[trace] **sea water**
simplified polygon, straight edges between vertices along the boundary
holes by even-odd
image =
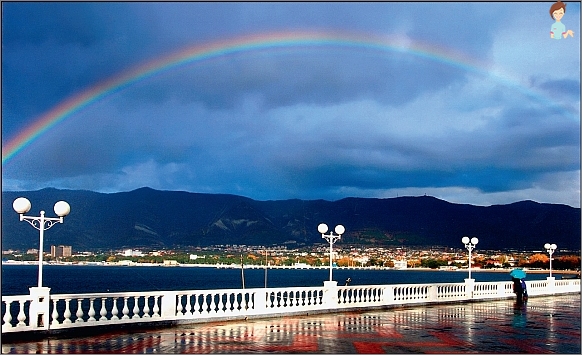
[[[51,288],[51,294],[79,293],[128,292],[185,290],[208,289],[239,289],[243,287],[243,279],[245,288],[262,288],[266,285],[271,288],[284,287],[302,287],[323,286],[323,282],[329,280],[329,269],[266,269],[247,269],[204,267],[122,266],[80,265],[43,265],[43,286]],[[459,271],[429,270],[405,270],[351,269],[333,268],[333,278],[340,286],[345,285],[347,278],[351,279],[349,285],[356,286],[362,285],[440,283],[462,283],[468,276],[467,270]],[[2,296],[29,294],[29,287],[38,286],[38,265],[10,265],[2,264]],[[477,282],[498,281],[510,281],[509,270],[505,272],[472,271],[472,276]],[[527,280],[544,280],[549,274],[528,274]],[[557,280],[561,275],[555,275]]]

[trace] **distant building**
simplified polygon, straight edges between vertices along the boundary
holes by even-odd
[[[68,257],[72,256],[72,246],[68,246],[60,245],[59,246],[51,245],[51,256],[54,257]]]
[[[124,256],[133,257],[138,257],[143,256],[143,254],[142,252],[138,250],[126,249],[123,253]]]
[[[407,261],[405,260],[393,260],[395,270],[396,269],[406,269],[407,267]]]

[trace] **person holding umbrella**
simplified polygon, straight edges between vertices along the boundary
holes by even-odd
[[[509,273],[512,278],[513,284],[513,290],[517,297],[517,302],[520,303],[527,301],[528,296],[527,294],[527,290],[525,282],[526,272],[520,268],[516,268]]]

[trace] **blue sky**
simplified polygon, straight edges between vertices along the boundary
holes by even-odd
[[[580,206],[580,3],[568,2],[563,22],[575,35],[559,41],[549,39],[551,2],[303,3],[49,3],[3,2],[2,7],[2,149],[20,132],[66,99],[146,63],[185,49],[248,36],[301,32],[340,33],[388,43],[397,50],[335,46],[291,46],[243,51],[173,68],[123,87],[71,114],[2,164],[2,190],[32,190],[49,187],[107,192],[128,191],[144,186],[165,190],[237,194],[261,200],[298,198],[335,200],[346,197],[390,197],[428,194],[451,202],[481,205],[502,204],[524,200]],[[414,51],[429,47],[428,53],[448,53],[451,60],[442,60]]]

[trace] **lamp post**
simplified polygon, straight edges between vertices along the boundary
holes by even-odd
[[[544,247],[547,251],[549,255],[549,270],[550,268],[549,276],[551,279],[552,275],[552,256],[556,249],[557,249],[557,245],[555,244],[546,243],[544,246]]]
[[[265,288],[267,288],[267,276],[268,262],[268,258],[267,260],[268,254],[267,255],[268,250],[266,249],[265,249],[265,265],[264,276],[264,280]]]
[[[471,264],[472,252],[478,242],[478,238],[474,237],[470,239],[470,238],[466,236],[462,238],[462,243],[466,245],[465,246],[469,253],[468,257],[468,261],[469,279],[471,279]]]
[[[329,258],[330,276],[329,281],[332,281],[332,263],[333,243],[338,240],[341,239],[341,235],[346,231],[343,225],[337,225],[334,230],[336,235],[332,232],[325,234],[328,230],[328,226],[323,223],[318,226],[318,231],[322,234],[322,238],[326,239],[329,243],[330,248],[329,251]]]
[[[40,217],[25,216],[24,214],[30,210],[31,204],[29,200],[23,197],[19,197],[13,203],[13,208],[20,216],[20,221],[26,221],[32,226],[40,232],[39,259],[38,286],[40,289],[42,286],[42,275],[43,253],[43,245],[44,231],[50,228],[57,223],[64,223],[64,217],[70,213],[70,207],[68,203],[64,201],[57,202],[54,206],[54,212],[60,217],[54,218],[45,217],[45,211],[40,211]]]

